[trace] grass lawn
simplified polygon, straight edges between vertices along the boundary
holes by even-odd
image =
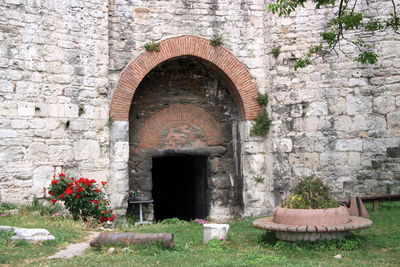
[[[108,254],[108,247],[98,250],[91,248],[85,256],[66,260],[46,260],[42,258],[30,262],[29,266],[196,266],[381,266],[399,266],[400,260],[400,202],[382,203],[382,208],[377,212],[372,212],[370,205],[366,206],[375,225],[369,229],[360,231],[349,238],[337,241],[321,242],[300,242],[292,243],[275,240],[271,233],[251,227],[252,219],[245,219],[232,222],[228,241],[223,242],[215,240],[206,245],[202,243],[202,226],[196,223],[181,222],[174,224],[159,224],[137,227],[131,227],[126,231],[139,232],[171,232],[175,234],[175,247],[171,249],[164,249],[159,244],[131,246],[127,248],[117,247],[113,254]],[[38,218],[14,216],[0,219],[0,225],[12,225],[6,221],[19,226],[48,228],[60,240],[50,244],[45,244],[40,246],[23,244],[23,254],[17,244],[9,247],[10,242],[4,242],[4,236],[0,247],[2,263],[17,263],[16,256],[28,258],[33,258],[51,254],[55,251],[55,246],[61,246],[68,241],[79,238],[81,224],[70,221],[47,217]],[[334,259],[336,254],[341,254],[343,259]],[[35,223],[28,223],[31,219]]]
[[[0,217],[0,225],[21,227],[28,228],[45,228],[57,239],[49,241],[46,241],[38,245],[32,245],[22,240],[13,242],[9,239],[13,234],[9,232],[0,231],[0,265],[5,264],[12,266],[29,262],[33,259],[39,258],[51,255],[58,251],[60,247],[64,246],[69,243],[78,241],[86,235],[81,231],[84,231],[84,224],[80,222],[76,222],[68,219],[64,219],[60,217],[43,216],[27,211],[22,211],[20,215],[16,216],[10,216]]]

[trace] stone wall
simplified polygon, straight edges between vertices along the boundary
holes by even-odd
[[[322,27],[321,22],[332,15],[331,9],[315,10],[311,4],[288,17],[282,18],[272,17],[270,21],[271,33],[271,46],[269,52],[272,65],[268,66],[273,84],[270,90],[272,117],[274,126],[271,133],[273,141],[272,147],[276,200],[278,201],[298,178],[310,175],[316,175],[322,178],[331,186],[338,197],[345,198],[356,195],[370,195],[400,192],[400,167],[398,158],[387,155],[387,150],[392,150],[400,146],[400,64],[398,48],[400,36],[393,33],[362,34],[380,55],[379,63],[372,65],[362,65],[352,60],[352,56],[357,52],[353,46],[347,43],[342,44],[341,49],[348,55],[334,53],[328,57],[314,61],[312,65],[295,73],[291,67],[295,61],[312,46],[319,42],[316,32]],[[388,16],[392,1],[370,1],[374,15]],[[281,47],[281,54],[275,59],[271,54],[272,47]],[[347,37],[354,40],[359,34]]]
[[[371,66],[359,65],[346,55],[335,55],[315,61],[312,65],[295,73],[291,67],[299,56],[318,40],[317,31],[322,27],[321,22],[332,14],[330,9],[316,10],[309,5],[288,17],[275,17],[266,11],[264,0],[150,1],[146,0],[75,1],[57,0],[1,0],[0,8],[0,201],[27,203],[35,196],[41,197],[53,174],[61,171],[103,180],[112,180],[107,187],[113,205],[123,211],[126,207],[129,147],[128,138],[128,121],[109,121],[110,103],[121,74],[126,66],[144,52],[144,44],[187,34],[208,39],[215,35],[223,36],[224,47],[246,67],[259,91],[270,94],[269,113],[273,120],[272,128],[266,139],[249,136],[251,122],[244,120],[239,123],[241,170],[243,177],[243,215],[259,215],[270,211],[298,178],[313,174],[322,177],[331,185],[338,197],[399,192],[399,156],[397,151],[400,146],[400,84],[399,35],[384,32],[367,37],[381,55],[379,63]],[[391,1],[369,1],[384,17],[391,6]],[[272,54],[272,48],[281,46],[281,53],[276,59]],[[341,49],[354,54],[353,48],[345,43]]]
[[[54,173],[66,171],[72,175],[80,175],[106,180],[109,157],[108,146],[108,76],[108,10],[106,1],[5,0],[0,3],[0,201],[19,203],[30,203],[33,197],[43,197],[45,189]]]

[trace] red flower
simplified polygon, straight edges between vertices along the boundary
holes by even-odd
[[[98,204],[100,202],[96,200],[95,200],[92,202]]]
[[[58,180],[52,180],[51,183],[52,184],[54,185],[58,183]]]
[[[101,184],[103,185],[107,184],[107,182],[102,181]]]
[[[54,196],[54,192],[50,191],[48,193],[52,196]]]
[[[97,188],[92,191],[98,192],[102,191],[101,190]]]
[[[64,197],[66,195],[62,194],[60,195],[59,196],[60,199]]]
[[[60,172],[59,177],[65,177],[67,176],[63,173],[61,173]]]
[[[80,195],[76,195],[75,198],[77,198],[77,199],[81,197]]]
[[[72,186],[74,184],[70,182],[71,183],[67,183],[68,186]]]
[[[109,212],[106,210],[102,212],[105,213],[105,214]]]
[[[51,199],[52,202],[55,203],[58,201],[55,199]]]
[[[68,187],[64,192],[65,194],[69,194],[72,195],[73,193],[73,191],[71,187]]]

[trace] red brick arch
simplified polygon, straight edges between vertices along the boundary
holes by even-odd
[[[144,77],[155,67],[159,64],[165,61],[176,57],[185,56],[195,56],[212,63],[226,76],[234,88],[233,94],[242,118],[250,120],[254,119],[259,112],[260,108],[256,100],[257,94],[257,88],[252,78],[247,70],[239,60],[230,52],[226,49],[220,46],[213,47],[209,44],[209,40],[194,36],[181,36],[164,40],[160,42],[160,52],[152,52],[146,51],[142,53],[128,65],[119,80],[112,98],[110,113],[110,117],[116,121],[128,121],[130,108],[132,99],[137,87]]]
[[[221,133],[219,125],[210,113],[203,109],[189,104],[184,104],[180,105],[174,105],[159,111],[148,120],[146,122],[140,133],[140,148],[144,149],[161,148],[179,148],[180,145],[170,140],[163,140],[163,135],[170,125],[173,131],[181,126],[193,126],[200,130],[201,134],[205,142],[199,142],[201,138],[197,138],[192,136],[187,141],[192,144],[187,144],[181,147],[187,146],[191,147],[195,144],[200,145],[202,143],[206,146],[212,146],[221,145],[224,140]],[[179,137],[178,140],[181,140],[185,138]],[[189,132],[193,132],[191,129]]]

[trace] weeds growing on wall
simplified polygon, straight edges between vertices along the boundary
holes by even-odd
[[[272,50],[272,54],[275,58],[279,58],[277,57],[279,56],[281,51],[280,52],[281,47],[279,46],[277,47],[273,47]]]
[[[250,133],[253,136],[265,136],[270,128],[271,120],[269,119],[267,111],[264,110],[260,112],[255,119],[255,123],[252,127]]]
[[[219,46],[223,45],[222,38],[222,36],[214,36],[210,41],[210,45],[213,46]]]
[[[113,125],[114,121],[112,117],[110,116],[107,123],[108,127],[111,127]]]
[[[159,44],[160,43],[146,43],[144,46],[145,49],[150,52],[158,52],[160,51]]]
[[[265,109],[268,103],[268,95],[259,93],[256,100],[260,105],[263,109],[257,116],[255,119],[255,122],[252,127],[250,131],[250,135],[253,136],[265,136],[268,132],[272,121],[271,120],[268,115],[267,111]]]

